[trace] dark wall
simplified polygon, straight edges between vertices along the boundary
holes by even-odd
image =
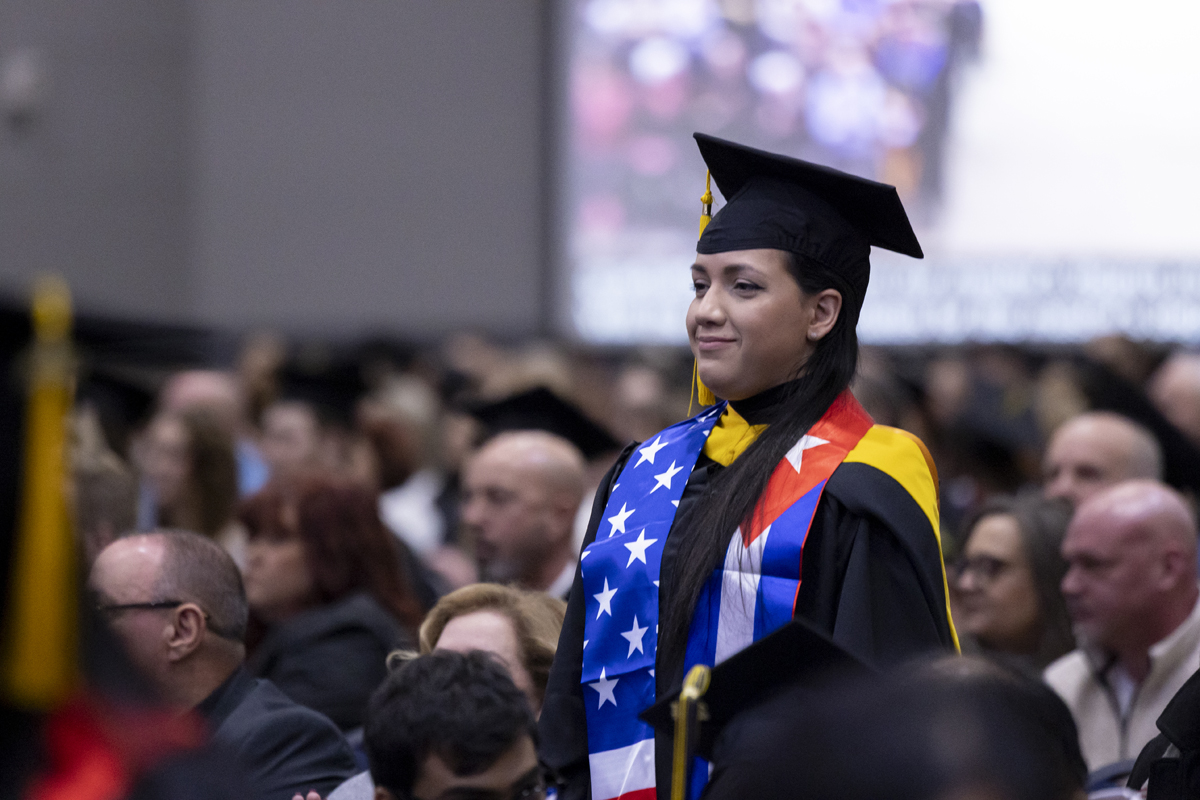
[[[20,285],[36,268],[61,268],[71,281],[81,304],[98,310],[243,327],[266,325],[334,332],[381,330],[427,335],[467,325],[524,334],[540,326],[544,285],[543,75],[545,2],[373,0],[195,0],[189,3],[8,0],[0,5],[0,62],[18,46],[40,46],[50,75],[45,112],[19,140],[8,129],[0,143],[0,286]]]

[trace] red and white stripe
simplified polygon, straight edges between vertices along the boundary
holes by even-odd
[[[626,747],[590,754],[589,758],[593,800],[655,800],[655,771],[654,738],[649,738]]]

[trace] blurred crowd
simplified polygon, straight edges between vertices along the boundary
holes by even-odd
[[[161,371],[152,381],[85,367],[74,415],[72,499],[94,590],[134,661],[166,697],[203,711],[233,741],[258,724],[216,707],[258,708],[278,731],[317,723],[278,709],[294,705],[319,713],[325,742],[308,748],[318,760],[271,784],[279,798],[314,788],[322,797],[358,772],[334,797],[371,797],[372,776],[411,789],[423,768],[398,777],[382,765],[386,749],[433,746],[403,739],[429,727],[433,739],[470,721],[434,721],[406,691],[457,692],[421,670],[434,652],[488,650],[501,666],[441,655],[440,672],[525,698],[523,708],[483,716],[512,730],[500,736],[507,754],[536,720],[595,488],[620,450],[693,413],[690,354],[677,349],[605,350],[545,342],[505,343],[463,333],[426,348],[375,343],[318,348],[269,335],[249,336],[229,364]],[[1200,477],[1200,355],[1112,336],[1074,349],[972,344],[954,348],[864,349],[853,391],[877,422],[908,430],[925,442],[939,470],[942,541],[950,603],[963,651],[1032,686],[1048,685],[1071,713],[1076,730],[1056,723],[1047,735],[1071,741],[1066,798],[1084,790],[1115,791],[1156,736],[1162,755],[1172,743],[1155,723],[1200,663],[1195,506]],[[189,599],[201,604],[208,638],[166,641],[129,611],[171,606],[179,620]],[[970,681],[952,667],[924,667],[919,681]],[[546,777],[526,769],[502,775],[545,789]],[[994,796],[1027,796],[1001,785]],[[448,760],[450,784],[461,772]]]
[[[853,2],[693,3],[685,13],[681,4],[638,3],[627,0],[589,0],[577,3],[577,59],[571,85],[579,189],[577,225],[585,239],[656,224],[691,224],[696,193],[693,172],[679,168],[691,158],[685,144],[699,118],[708,133],[781,151],[896,185],[908,206],[920,216],[935,205],[941,190],[944,148],[956,71],[979,47],[984,12],[976,0],[857,0]]]

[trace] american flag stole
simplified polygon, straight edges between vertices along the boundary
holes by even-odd
[[[655,793],[654,731],[636,716],[655,701],[655,662],[659,605],[658,587],[662,553],[687,479],[725,406],[724,402],[666,429],[634,451],[615,482],[594,541],[581,554],[585,607],[582,683],[587,722],[593,800],[653,800]],[[773,472],[749,531],[735,531],[723,562],[701,592],[689,634],[685,667],[700,663],[714,665],[790,620],[799,586],[802,549],[819,497],[828,478],[873,423],[848,391],[839,396],[820,420],[794,445]],[[702,788],[703,780],[693,780],[693,796]]]

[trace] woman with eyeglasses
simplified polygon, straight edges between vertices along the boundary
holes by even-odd
[[[965,649],[977,649],[981,654],[1038,675],[1046,665],[1074,648],[1071,623],[1059,586],[1067,566],[1058,552],[1072,511],[1068,504],[1033,494],[993,499],[968,520],[962,553],[949,570],[953,615]]]

